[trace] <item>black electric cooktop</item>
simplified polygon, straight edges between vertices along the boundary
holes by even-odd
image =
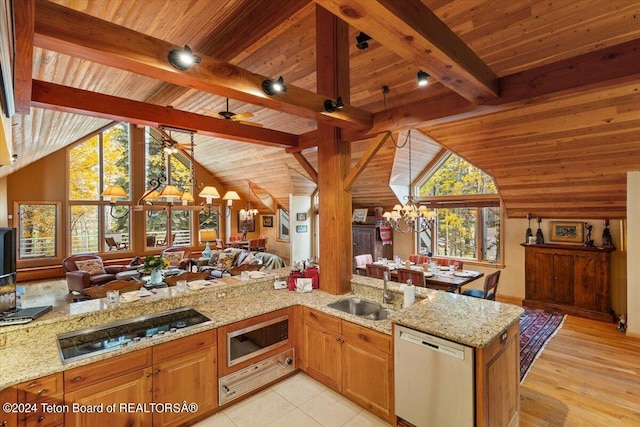
[[[109,324],[96,328],[87,329],[64,334],[58,336],[58,341],[62,362],[66,363],[117,349],[123,346],[132,346],[140,342],[154,339],[180,331],[187,330],[196,326],[212,322],[212,320],[192,308],[183,308]]]

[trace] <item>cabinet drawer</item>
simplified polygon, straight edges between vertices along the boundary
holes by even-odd
[[[482,358],[487,361],[491,361],[493,359],[503,351],[516,337],[519,333],[519,324],[520,323],[516,322],[511,326],[499,337],[493,340],[487,347],[481,348],[476,351],[482,351]]]
[[[56,400],[55,398],[49,399],[44,399],[40,402],[39,402],[37,411],[24,414],[20,420],[23,424],[20,426],[29,427],[50,427],[63,425],[64,417],[64,412],[54,412],[48,413],[41,410],[42,407],[59,407],[64,403],[61,394]]]
[[[76,368],[64,372],[64,387],[65,393],[83,388],[90,385],[131,372],[142,369],[151,365],[151,348],[147,348],[141,350],[93,363],[89,365]]]
[[[160,344],[153,347],[153,362],[156,363],[194,351],[207,347],[216,346],[216,329],[207,331],[183,338]]]
[[[336,317],[305,307],[304,306],[303,315],[304,322],[314,324],[321,327],[334,332],[341,333],[341,322],[340,318]]]
[[[354,343],[358,343],[371,346],[380,350],[386,353],[392,353],[392,343],[391,336],[342,320],[342,333],[345,338],[353,339]]]
[[[53,396],[61,395],[63,392],[63,377],[62,372],[22,383],[17,386],[18,390],[18,397],[20,402],[27,403],[38,401]]]

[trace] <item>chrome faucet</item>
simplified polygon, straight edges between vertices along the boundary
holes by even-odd
[[[388,291],[388,285],[387,283],[389,279],[388,274],[389,273],[385,271],[383,275],[383,303],[384,303],[388,304],[392,302],[393,298],[393,297]]]

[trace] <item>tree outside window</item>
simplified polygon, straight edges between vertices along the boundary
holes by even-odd
[[[58,211],[60,210],[59,203],[49,203],[43,202],[25,203],[17,202],[18,232],[18,259],[25,259],[48,258],[58,256],[58,237],[57,232],[60,228]]]
[[[436,210],[437,214],[434,231],[428,230],[418,236],[418,251],[422,253],[432,253],[437,256],[493,262],[498,262],[500,255],[500,203],[496,188],[492,178],[481,170],[454,154],[450,154],[430,173],[418,188],[420,200]],[[488,196],[478,197],[478,195],[495,195],[495,197]]]
[[[69,149],[69,184],[71,253],[98,252],[108,250],[104,237],[113,237],[117,242],[128,243],[130,239],[130,216],[125,214],[127,208],[106,206],[99,196],[107,185],[120,185],[130,195],[130,159],[129,128],[127,123],[119,123]]]

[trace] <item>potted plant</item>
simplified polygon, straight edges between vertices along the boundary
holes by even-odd
[[[167,268],[169,264],[167,260],[160,256],[149,255],[145,257],[143,266],[145,271],[150,274],[149,284],[156,285],[161,284],[163,280],[161,269]]]

